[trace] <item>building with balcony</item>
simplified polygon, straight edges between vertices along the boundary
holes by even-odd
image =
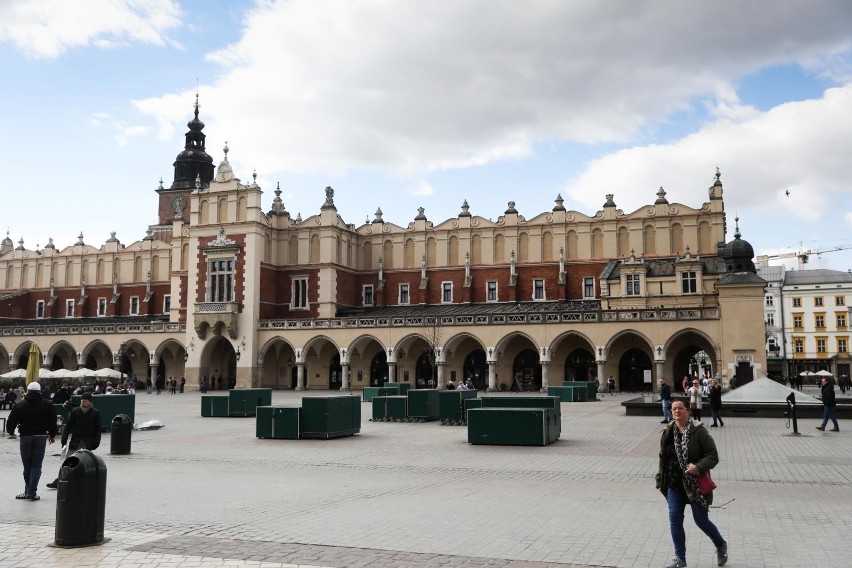
[[[849,376],[852,363],[849,352],[849,321],[851,313],[849,304],[852,299],[852,273],[823,269],[790,271],[781,266],[775,267],[761,266],[757,273],[767,281],[765,314],[768,360],[770,372],[778,373],[785,378],[821,371],[830,371],[835,377]]]
[[[744,383],[767,372],[764,308],[766,282],[755,273],[753,249],[738,232],[727,242],[723,187],[718,169],[703,203],[691,206],[669,201],[662,187],[649,204],[626,214],[609,194],[601,209],[590,214],[567,210],[557,195],[552,209],[526,217],[512,201],[494,221],[474,213],[466,200],[456,217],[433,223],[421,207],[410,222],[385,221],[381,209],[364,225],[349,224],[337,210],[330,186],[317,197],[318,212],[304,219],[291,217],[276,188],[270,211],[261,209],[262,191],[254,179],[245,184],[233,173],[226,145],[220,165],[214,170],[196,105],[184,151],[177,156],[173,184],[158,186],[157,220],[140,240],[124,245],[114,235],[100,247],[85,244],[82,234],[76,244],[59,250],[52,244],[33,251],[7,237],[0,246],[0,372],[24,366],[31,342],[38,344],[48,368],[115,367],[142,380],[183,375],[191,387],[203,376],[236,385],[288,389],[358,389],[388,380],[441,388],[447,380],[471,378],[479,388],[537,390],[568,380],[615,378],[620,390],[651,391],[659,376],[679,386],[681,377],[703,371]],[[493,203],[485,203],[485,214],[494,216]]]

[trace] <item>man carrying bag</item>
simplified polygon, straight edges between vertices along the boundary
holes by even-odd
[[[81,397],[81,404],[70,412],[67,422],[63,430],[61,440],[62,450],[60,468],[66,457],[80,449],[96,450],[100,446],[101,432],[100,412],[92,404],[92,396],[91,392],[85,392]],[[58,477],[53,482],[46,484],[48,488],[54,489],[58,488]]]

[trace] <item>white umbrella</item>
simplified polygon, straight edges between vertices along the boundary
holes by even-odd
[[[821,370],[813,374],[818,376],[827,377],[833,376],[834,375],[830,372],[826,370]]]
[[[39,379],[50,379],[54,378],[58,376],[52,371],[43,367],[39,368]]]
[[[93,377],[95,371],[85,368],[80,368],[73,371],[69,371],[63,376],[70,378],[80,378],[80,379],[88,377]]]
[[[804,371],[800,373],[799,372],[799,376],[805,377],[814,375],[815,374],[809,371]]]
[[[0,378],[9,379],[21,379],[25,378],[26,374],[26,368],[19,368],[12,371],[0,375]]]
[[[120,379],[124,377],[124,374],[111,368],[103,368],[97,370],[93,372],[91,376],[99,378],[103,378]]]

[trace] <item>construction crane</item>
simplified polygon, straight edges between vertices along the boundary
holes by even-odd
[[[804,270],[804,265],[808,263],[810,257],[814,255],[820,255],[832,252],[852,249],[852,244],[841,245],[819,249],[809,249],[805,250],[801,249],[798,251],[781,253],[773,255],[761,255],[757,257],[758,264],[766,264],[770,260],[794,258],[798,259],[799,270]]]

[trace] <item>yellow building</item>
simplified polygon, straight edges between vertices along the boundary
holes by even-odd
[[[526,219],[511,201],[496,221],[472,213],[464,201],[457,216],[434,224],[421,207],[412,221],[398,224],[384,220],[380,209],[372,221],[359,226],[346,222],[336,209],[332,187],[318,198],[318,213],[305,219],[291,218],[276,189],[271,211],[262,211],[260,186],[235,178],[225,146],[223,160],[214,171],[196,108],[170,187],[158,187],[158,219],[141,240],[125,245],[114,236],[97,248],[80,241],[59,251],[51,242],[43,250],[29,250],[7,238],[0,245],[0,372],[25,366],[30,343],[37,343],[49,369],[114,367],[141,379],[184,376],[191,387],[203,377],[246,387],[356,389],[390,380],[440,388],[449,380],[472,379],[478,388],[538,390],[563,381],[614,377],[620,390],[651,391],[659,376],[678,386],[684,374],[720,374],[725,383],[736,375],[740,384],[765,373],[763,303],[765,282],[755,274],[752,247],[737,233],[727,245],[723,190],[718,170],[705,202],[695,207],[669,202],[661,187],[653,203],[627,214],[617,208],[613,195],[592,215],[567,210],[557,195],[553,209]]]

